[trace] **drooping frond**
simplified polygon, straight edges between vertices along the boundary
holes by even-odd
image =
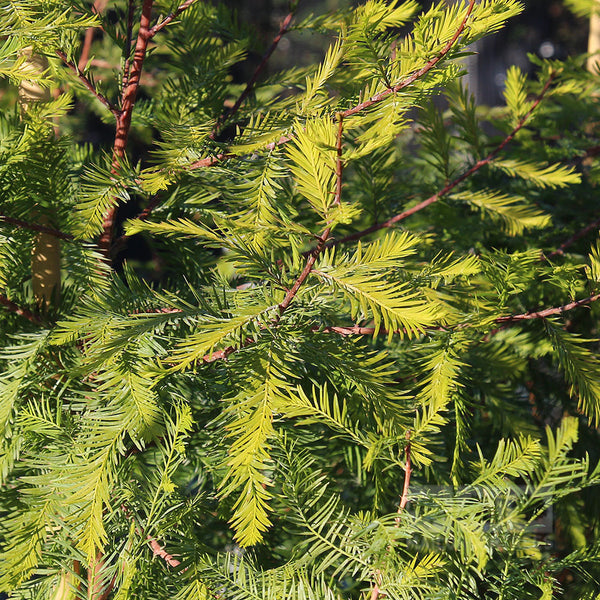
[[[442,306],[428,302],[407,284],[385,281],[383,274],[388,268],[402,268],[404,258],[415,251],[416,240],[410,235],[389,235],[380,242],[371,243],[364,251],[361,243],[352,256],[330,265],[331,259],[326,258],[313,273],[323,281],[341,293],[350,301],[353,319],[373,319],[375,336],[382,327],[387,329],[389,337],[395,332],[412,337],[422,332],[427,327],[444,320],[445,312]]]
[[[472,192],[461,192],[453,194],[453,198],[466,202],[474,208],[480,210],[484,216],[489,216],[493,220],[501,223],[503,227],[509,235],[521,235],[526,228],[542,228],[548,226],[551,221],[550,216],[539,209],[525,203],[523,198],[487,190]]]
[[[598,423],[600,419],[600,361],[596,355],[584,345],[588,340],[564,330],[555,323],[548,320],[545,325],[559,364],[570,387],[570,392],[579,399],[579,407],[586,416],[594,423]]]
[[[514,177],[520,177],[529,182],[541,188],[561,188],[573,184],[580,183],[581,179],[580,175],[575,171],[573,167],[569,167],[558,164],[553,164],[546,166],[542,164],[528,162],[516,159],[496,159],[490,163],[494,167],[499,169]]]

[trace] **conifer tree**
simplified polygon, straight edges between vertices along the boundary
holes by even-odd
[[[440,1],[424,12],[414,0],[369,0],[329,14],[305,15],[294,1],[248,83],[239,86],[230,74],[257,47],[252,33],[224,6],[193,0],[177,5],[165,0],[0,0],[0,75],[5,80],[0,105],[0,335],[2,339],[0,387],[0,589],[16,599],[89,600],[164,599],[503,599],[598,598],[600,510],[597,499],[600,398],[598,323],[600,296],[598,73],[586,70],[586,55],[553,62],[532,57],[536,75],[530,79],[516,66],[506,71],[504,107],[478,107],[463,82],[464,58],[475,41],[498,30],[524,8],[518,0]],[[283,36],[321,34],[329,42],[321,61],[268,75],[266,66]],[[145,244],[154,257],[147,265],[124,260],[133,241]],[[49,90],[18,105],[18,89]],[[569,3],[590,17],[592,2]],[[46,266],[53,280],[36,287]],[[91,137],[92,123],[111,140]]]

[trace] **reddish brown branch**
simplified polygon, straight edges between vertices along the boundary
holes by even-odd
[[[411,457],[411,445],[410,440],[411,432],[407,431],[405,435],[407,442],[405,449],[405,471],[403,489],[397,511],[397,515],[395,522],[395,526],[398,527],[400,523],[400,514],[404,509],[408,501],[408,496],[411,474],[412,474]]]
[[[558,307],[554,307],[538,311],[495,318],[495,323],[501,323],[503,326],[491,331],[491,336],[512,323],[528,320],[540,319],[561,314],[582,306],[588,305],[600,299],[600,293]],[[343,336],[356,335],[364,336],[375,334],[375,327],[366,327],[354,326],[350,327],[338,326],[332,326],[324,327],[314,326],[312,331],[324,333],[335,333]],[[202,357],[201,361],[208,364],[225,358],[237,351],[238,347],[230,346],[222,350],[215,351]],[[159,309],[155,312],[162,312],[181,313],[181,309]],[[427,328],[427,331],[448,331],[448,327]],[[247,338],[242,346],[244,347],[254,343],[253,338]],[[378,335],[388,335],[389,331],[385,329],[378,329]],[[406,329],[393,330],[393,334],[406,334]],[[469,325],[464,324],[456,326],[458,328],[470,327]]]
[[[10,311],[38,325],[42,324],[42,320],[36,315],[28,309],[19,306],[4,295],[0,294],[0,304],[7,308]]]
[[[117,124],[114,146],[114,153],[117,158],[123,158],[125,154],[125,150],[128,138],[131,122],[132,114],[136,99],[141,75],[149,39],[149,30],[153,0],[144,0],[140,21],[140,25],[129,79],[127,85],[123,88],[121,110]]]
[[[367,228],[344,237],[329,244],[335,245],[359,239],[369,234],[382,229],[390,227],[436,202],[484,166],[492,162],[495,157],[512,141],[517,134],[524,126],[530,117],[542,101],[550,86],[558,73],[553,72],[545,84],[542,90],[532,105],[530,109],[522,118],[513,130],[502,141],[497,147],[484,158],[479,160],[470,168],[429,198],[383,222],[375,224]]]
[[[148,30],[147,35],[148,40],[155,36],[156,34],[170,23],[180,14],[195,2],[197,0],[185,0],[176,10],[171,13],[164,19],[158,23]]]
[[[465,16],[459,27],[449,42],[444,47],[437,56],[433,58],[420,69],[396,85],[377,94],[357,105],[343,112],[344,118],[353,115],[381,101],[390,95],[395,93],[410,85],[434,68],[450,51],[464,30],[475,5],[475,0],[470,0]]]
[[[400,515],[408,502],[408,496],[411,474],[412,474],[411,457],[411,448],[410,439],[411,433],[409,429],[404,436],[407,441],[405,448],[405,459],[404,480],[402,492],[399,504],[397,510],[397,515],[395,519],[395,526],[397,529],[400,525]],[[378,569],[375,573],[375,582],[371,591],[371,600],[378,600],[381,593],[380,587],[381,583],[381,574]],[[388,553],[391,548],[388,546]]]
[[[0,223],[3,222],[23,228],[55,236],[55,237],[66,240],[73,240],[73,235],[62,232],[62,231],[41,225],[10,217],[0,214]]]
[[[286,310],[297,294],[301,286],[309,275],[319,255],[323,249],[332,230],[329,224],[320,237],[318,245],[310,254],[303,270],[279,306],[279,314],[281,315]],[[341,201],[343,168],[342,153],[342,147],[343,125],[344,115],[338,112],[338,129],[336,141],[336,185],[333,206],[339,206]]]
[[[432,69],[447,55],[462,33],[474,8],[475,0],[470,0],[466,15],[452,38],[437,56],[429,61],[426,65],[395,86],[376,95],[364,102],[341,113],[343,117],[355,114],[383,100],[388,96],[408,86],[427,73]],[[283,22],[279,32],[248,85],[232,109],[230,115],[238,110],[241,104],[250,91],[261,71],[283,35],[288,29],[292,16],[291,12]],[[190,164],[188,170],[194,170],[200,168],[208,168],[216,165],[225,160],[241,157],[232,153],[221,153],[215,156],[200,159]],[[292,140],[293,136],[282,136],[278,141],[265,145],[265,150],[270,150],[277,146],[285,144]]]
[[[568,303],[561,306],[535,311],[520,314],[504,316],[496,318],[494,322],[505,324],[529,320],[541,319],[562,314],[576,308],[594,303],[600,299],[600,293],[596,293],[586,298]],[[372,335],[376,332],[374,327],[361,327],[355,326],[351,327],[335,326],[325,327],[318,331],[336,333],[343,336],[354,335]],[[380,328],[377,332],[381,335],[389,335],[388,331]],[[392,333],[404,334],[404,330],[397,330]]]
[[[95,29],[95,27],[89,27],[86,31],[82,48],[82,51],[78,63],[78,68],[80,72],[83,72],[88,62]],[[92,12],[99,14],[103,11],[107,3],[107,0],[95,0],[94,4],[92,8]]]
[[[125,151],[131,126],[131,121],[148,44],[153,0],[144,0],[134,55],[127,84],[123,89],[121,104],[121,110],[118,114],[117,119],[115,138],[113,149],[113,172],[117,173],[120,168],[120,163],[125,155]],[[103,225],[103,232],[99,240],[99,246],[109,258],[117,209],[117,202],[105,214]]]
[[[574,309],[578,307],[590,304],[600,299],[600,292],[583,299],[571,302],[567,304],[558,307],[554,307],[538,311],[496,318],[496,322],[501,323],[509,323],[527,320],[541,319],[561,314]]]
[[[118,118],[119,116],[119,110],[102,94],[98,91],[94,85],[80,70],[77,65],[71,62],[63,51],[59,50],[56,50],[56,54],[63,62],[78,78],[83,85],[112,113]]]

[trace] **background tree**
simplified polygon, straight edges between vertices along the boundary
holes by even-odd
[[[220,598],[553,598],[596,598],[598,586],[598,420],[600,416],[600,368],[596,342],[600,271],[597,193],[597,75],[586,70],[586,56],[559,61],[534,58],[536,77],[529,80],[517,66],[506,72],[505,107],[478,107],[462,81],[467,50],[522,11],[516,0],[435,4],[421,13],[417,2],[372,0],[327,14],[306,17],[294,2],[246,84],[236,84],[230,74],[254,45],[253,34],[224,7],[189,0],[178,6],[151,0],[103,3],[15,0],[2,3],[0,72],[7,80],[0,117],[2,366],[0,405],[2,498],[0,588],[15,598]],[[325,37],[329,44],[321,62],[266,75],[268,61],[291,30]],[[41,261],[40,235],[60,243],[60,290],[40,304],[33,283]],[[50,88],[52,96],[16,109],[18,88]],[[134,237],[153,258],[136,262],[129,245]],[[48,69],[30,69],[32,57],[47,57]],[[553,527],[536,528],[545,514]]]

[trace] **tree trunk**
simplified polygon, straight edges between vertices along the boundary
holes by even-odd
[[[588,53],[598,53],[600,50],[600,0],[596,0],[597,8],[590,18],[590,28],[588,40]],[[600,54],[594,54],[596,55],[588,57],[587,66],[588,71],[593,72],[598,72],[600,61]]]
[[[31,261],[33,294],[41,311],[47,311],[53,295],[56,299],[60,289],[60,241],[58,237],[45,233],[40,232],[35,235]],[[19,87],[19,100],[24,113],[30,105],[37,102],[46,102],[50,100],[50,89],[42,87],[34,81],[24,80]],[[36,75],[44,72],[48,67],[48,63],[45,57],[33,54],[31,48],[25,51],[27,59],[21,70],[26,74]],[[50,208],[43,211],[38,211],[32,216],[40,225],[52,226],[51,219],[52,213]]]

